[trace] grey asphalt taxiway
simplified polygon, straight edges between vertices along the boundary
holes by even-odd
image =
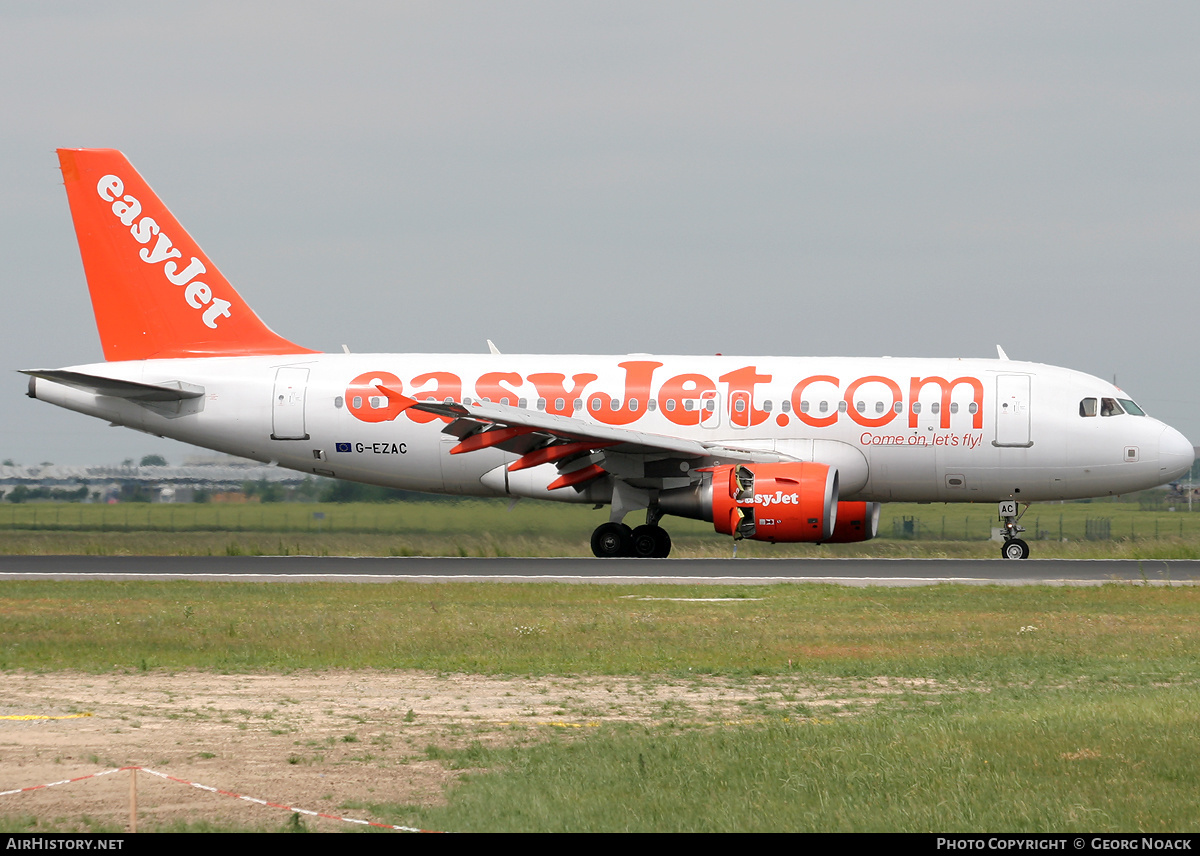
[[[822,559],[682,559],[653,560],[569,558],[367,558],[288,556],[225,557],[17,556],[0,556],[0,579],[129,579],[291,582],[326,581],[361,582],[417,581],[422,582],[471,581],[514,582],[735,584],[828,583],[856,586],[897,586],[947,583],[970,584],[1045,584],[1090,585],[1106,583],[1194,584],[1200,577],[1200,561],[1182,560]]]

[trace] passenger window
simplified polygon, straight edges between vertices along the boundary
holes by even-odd
[[[877,414],[885,412],[884,411],[885,404],[881,401],[876,402],[875,410]]]
[[[861,413],[865,412],[865,402],[859,400],[856,404],[856,410]]]
[[[828,401],[823,401],[818,405],[819,412],[824,413],[828,411]]]
[[[764,400],[762,408],[764,412],[769,413],[772,411],[772,404],[771,400]]]
[[[1079,410],[1080,417],[1093,417],[1097,415],[1097,398],[1086,398],[1080,401]]]
[[[847,402],[844,400],[840,401],[838,406],[839,412],[843,412],[843,413],[847,411]]]
[[[918,414],[921,412],[921,402],[913,402],[912,409],[913,413]]]
[[[784,413],[789,413],[791,409],[791,404],[790,400],[786,399],[781,402],[781,411]],[[807,412],[807,407],[805,402],[802,402],[802,408],[804,412]]]

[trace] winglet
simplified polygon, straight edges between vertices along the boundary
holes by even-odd
[[[306,354],[315,352],[292,343],[270,330],[255,314],[121,153],[110,149],[58,149],[59,159],[106,361],[264,354]]]

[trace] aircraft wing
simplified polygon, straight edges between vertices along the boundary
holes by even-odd
[[[493,447],[521,454],[507,469],[514,471],[546,463],[555,463],[563,474],[550,488],[580,484],[606,472],[623,477],[618,459],[638,458],[658,460],[671,459],[692,461],[706,465],[712,462],[775,462],[795,459],[774,451],[707,442],[599,424],[585,420],[491,402],[451,403],[415,400],[381,383],[376,388],[405,409],[414,409],[450,420],[444,432],[459,437],[461,442],[449,452],[457,454]],[[576,462],[597,452],[604,453],[578,469],[570,469]]]

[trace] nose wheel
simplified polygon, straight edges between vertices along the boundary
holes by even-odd
[[[999,502],[998,511],[1002,525],[1004,542],[1001,548],[1001,557],[1005,559],[1024,559],[1029,556],[1030,550],[1027,542],[1016,536],[1020,533],[1025,532],[1025,528],[1018,525],[1018,521],[1029,508],[1028,503],[1018,514],[1018,503],[1012,500]]]
[[[1030,551],[1028,545],[1024,540],[1017,538],[1013,538],[1009,540],[1006,540],[1001,549],[1001,557],[1007,559],[1023,559],[1028,557]]]

